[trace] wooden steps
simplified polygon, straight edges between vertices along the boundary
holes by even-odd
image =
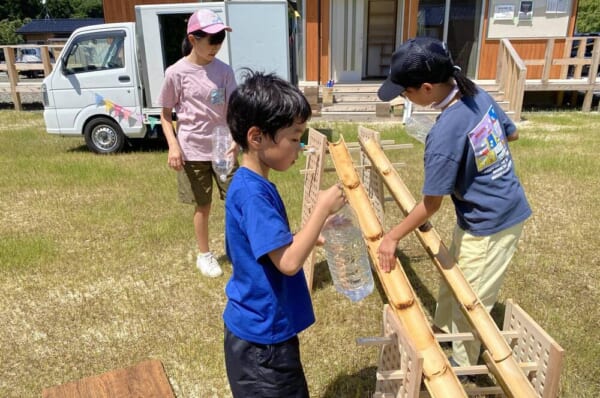
[[[400,97],[389,103],[384,103],[378,99],[377,92],[383,81],[368,81],[358,83],[334,85],[330,92],[323,93],[329,88],[313,86],[300,87],[305,93],[315,111],[314,117],[323,120],[373,121],[402,120],[402,116],[404,100]],[[476,81],[478,85],[490,93],[493,97],[507,113],[510,108],[509,102],[505,100],[504,95],[499,89],[497,84],[493,81]],[[440,112],[430,108],[414,107],[414,113],[421,114],[436,114]]]

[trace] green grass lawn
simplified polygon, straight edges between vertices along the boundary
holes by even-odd
[[[166,150],[155,146],[134,149],[115,156],[97,156],[87,151],[83,140],[46,135],[41,112],[1,111],[0,145],[0,397],[39,397],[43,388],[135,364],[150,357],[161,360],[177,397],[229,397],[223,361],[221,314],[225,304],[224,287],[231,272],[223,247],[223,203],[215,199],[210,228],[211,247],[225,265],[225,276],[217,279],[203,278],[194,266],[194,240],[191,223],[192,207],[177,202],[175,173],[166,166]],[[561,379],[561,397],[600,397],[600,263],[598,259],[600,204],[600,114],[569,112],[563,113],[526,113],[519,127],[521,140],[510,144],[518,171],[534,212],[526,224],[524,234],[504,284],[494,317],[501,325],[504,300],[511,298],[533,317],[567,352]],[[318,250],[313,301],[318,322],[300,335],[303,359],[312,397],[368,397],[374,391],[378,349],[356,345],[355,338],[380,335],[382,309],[385,299],[376,291],[360,303],[352,303],[334,290],[323,254]],[[403,264],[427,314],[433,313],[438,283],[437,272],[414,234],[399,243]],[[405,134],[400,124],[367,125],[399,143],[414,143],[414,149],[389,151],[390,160],[405,163],[398,171],[416,198],[421,196],[423,146]],[[303,186],[302,156],[291,171],[271,175],[286,203],[291,224],[296,230],[300,224]],[[448,244],[455,219],[449,198],[432,221],[444,241]],[[330,129],[335,139],[342,132],[347,141],[356,141],[356,124],[314,122],[313,127]],[[386,226],[391,226],[402,217],[392,201],[386,203]],[[327,185],[337,180],[333,174],[326,174]]]

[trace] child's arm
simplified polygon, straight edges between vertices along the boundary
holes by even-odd
[[[293,276],[300,270],[315,244],[326,219],[329,215],[338,211],[344,205],[345,201],[342,189],[337,186],[333,186],[328,189],[319,193],[315,206],[305,225],[300,231],[295,234],[291,244],[282,247],[269,253],[270,258],[279,271],[286,275]]]
[[[161,124],[165,138],[167,141],[169,149],[168,154],[168,165],[175,170],[182,170],[184,162],[181,150],[177,140],[173,126],[172,115],[172,108],[163,107],[161,111]]]
[[[424,223],[434,214],[439,210],[442,202],[443,196],[433,196],[425,195],[422,201],[417,204],[400,224],[397,225],[384,235],[381,241],[378,251],[378,256],[380,268],[385,272],[389,272],[394,268],[396,260],[395,252],[398,242],[412,231],[420,226]]]

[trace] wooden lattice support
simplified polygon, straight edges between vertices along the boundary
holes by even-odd
[[[407,336],[407,334],[402,324],[393,310],[386,304],[383,311],[383,334],[390,341],[381,347],[378,363],[377,373],[376,388],[373,398],[382,398],[386,397],[403,398],[417,397],[421,388],[421,383],[423,364],[423,359],[419,354],[411,340]]]
[[[507,299],[502,335],[510,344],[522,370],[527,374],[538,396],[542,398],[558,398],[560,376],[564,355],[563,349],[520,307]],[[383,326],[383,337],[370,338],[357,340],[362,345],[382,345],[378,362],[376,386],[373,398],[413,398],[430,396],[428,392],[420,389],[421,377],[422,359],[405,329],[392,308],[386,305],[384,309]],[[505,396],[501,388],[497,386],[479,387],[465,387],[468,396]],[[488,374],[489,370],[483,365],[453,368],[457,375],[467,375]],[[439,341],[472,340],[474,336],[470,333],[435,335]]]
[[[309,128],[307,146],[309,149],[306,154],[306,166],[304,172],[304,187],[302,211],[302,226],[304,226],[315,205],[320,188],[322,176],[324,171],[325,157],[327,146],[327,137],[323,134],[314,129]],[[315,249],[313,249],[303,265],[303,269],[309,290],[312,289],[314,271]]]
[[[511,344],[515,357],[521,362],[533,362],[537,364],[535,372],[531,373],[529,379],[541,398],[553,398],[558,396],[560,375],[564,356],[564,350],[519,306],[511,300],[507,300],[506,305],[503,329],[518,332],[518,336]]]
[[[365,188],[377,215],[379,221],[383,226],[384,216],[384,199],[383,182],[380,176],[371,166],[371,162],[362,149],[360,152],[361,176],[362,182]],[[362,140],[366,140],[371,139],[381,144],[381,141],[379,132],[360,126],[359,125],[358,132],[359,138]]]

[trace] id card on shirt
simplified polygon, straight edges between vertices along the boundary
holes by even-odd
[[[210,100],[212,105],[220,105],[225,103],[225,89],[223,88],[216,88],[211,91],[210,96]]]
[[[481,172],[495,165],[501,165],[503,160],[509,156],[508,149],[506,143],[506,137],[493,108],[491,105],[484,117],[475,128],[468,133],[469,140],[474,152],[477,170]]]

